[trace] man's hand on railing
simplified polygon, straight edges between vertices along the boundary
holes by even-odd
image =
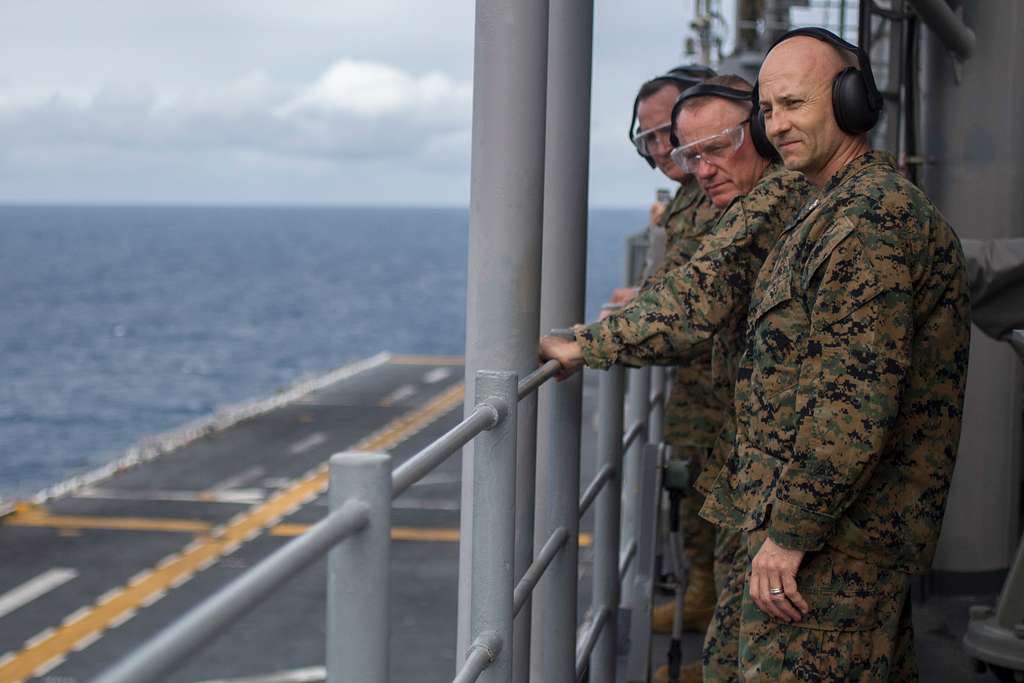
[[[539,345],[539,356],[542,363],[551,360],[557,360],[563,369],[556,377],[560,381],[566,379],[582,367],[583,363],[583,354],[580,346],[576,341],[556,336],[548,335],[541,337]]]

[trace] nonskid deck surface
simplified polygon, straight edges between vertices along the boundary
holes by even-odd
[[[28,680],[61,683],[86,682],[327,514],[324,463],[331,454],[348,449],[388,451],[398,465],[453,426],[461,418],[463,369],[460,358],[390,356],[289,403],[198,439],[174,451],[38,506],[23,506],[0,521],[0,683]],[[391,680],[395,683],[450,681],[455,670],[460,462],[455,456],[394,501],[391,577]],[[309,567],[163,680],[169,683],[298,683],[324,681],[326,560]],[[971,672],[959,647],[970,599],[932,600],[915,611],[922,681],[981,681],[987,678]],[[597,374],[588,372],[584,394],[583,479],[592,477]],[[581,551],[581,606],[589,601],[589,547]],[[699,656],[700,637],[687,634],[683,644],[684,661]],[[655,639],[655,664],[663,663],[668,639]]]

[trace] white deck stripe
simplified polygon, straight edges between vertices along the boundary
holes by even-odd
[[[228,478],[212,487],[211,490],[220,492],[221,491],[238,488],[249,483],[265,474],[265,469],[259,466],[255,466],[247,469],[238,474]]]
[[[423,377],[423,382],[429,384],[433,384],[444,380],[451,376],[452,372],[450,368],[438,367],[440,368],[435,368],[427,372]]]
[[[327,438],[322,432],[315,432],[307,437],[306,437],[295,443],[288,449],[288,453],[292,455],[297,455],[309,450],[325,442]]]
[[[0,618],[5,616],[52,590],[77,577],[79,573],[73,569],[63,568],[54,568],[43,573],[0,596]]]
[[[401,386],[383,398],[379,403],[384,406],[389,406],[397,402],[413,396],[416,392],[416,388],[412,385],[407,384]]]
[[[267,498],[266,492],[258,488],[248,489],[198,491],[164,490],[124,490],[90,487],[75,492],[74,497],[90,499],[162,501],[179,502],[215,503],[240,504],[249,505],[261,502]]]

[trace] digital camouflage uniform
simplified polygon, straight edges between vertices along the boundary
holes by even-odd
[[[871,151],[842,168],[785,233],[764,265],[751,299],[747,348],[740,365],[736,387],[736,447],[714,484],[701,514],[715,522],[744,532],[748,553],[739,572],[747,575],[750,561],[767,535],[783,547],[806,551],[796,581],[811,610],[800,622],[786,625],[759,611],[746,590],[727,599],[741,602],[739,679],[750,681],[916,680],[909,598],[910,575],[930,568],[958,447],[970,328],[966,271],[957,236],[921,191],[900,175],[890,154]]]
[[[706,493],[729,454],[734,430],[731,408],[736,371],[746,331],[746,315],[756,276],[779,235],[815,192],[800,175],[775,166],[768,168],[759,183],[745,196],[737,197],[723,213],[712,236],[686,265],[670,270],[661,282],[645,288],[625,309],[599,323],[575,328],[587,366],[602,369],[613,363],[637,364],[678,361],[713,350],[712,383],[728,408],[722,416],[722,426],[708,462],[695,485]],[[715,548],[715,580],[720,596],[705,643],[712,643],[713,656],[704,660],[705,676],[715,677],[718,670],[735,671],[738,654],[739,599],[723,606],[723,598],[740,592],[728,590],[728,582],[743,575],[723,569],[732,566],[737,555],[743,555],[738,532],[718,530]]]
[[[732,396],[724,397],[715,387],[712,378],[712,359],[710,351],[685,360],[677,366],[664,415],[664,440],[671,445],[678,456],[688,458],[698,467],[702,466],[722,424],[723,415],[729,408]],[[653,286],[671,270],[688,262],[713,232],[720,212],[707,197],[694,177],[690,176],[680,186],[661,221],[666,237],[666,248],[662,259],[654,265],[645,281],[645,286]],[[704,499],[684,498],[681,507],[681,521],[687,555],[692,563],[710,568],[713,564],[714,526],[698,515]]]

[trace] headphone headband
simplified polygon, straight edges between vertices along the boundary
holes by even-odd
[[[703,80],[716,76],[715,70],[702,65],[681,65],[673,68],[661,75],[647,81],[644,85],[662,82],[666,85],[674,85],[682,92],[694,86],[699,85]],[[639,93],[634,101],[628,137],[632,144],[635,140],[635,136],[638,119],[638,109],[641,99]],[[641,154],[651,168],[655,167],[654,160],[648,156]]]
[[[803,27],[790,30],[775,40],[765,53],[769,52],[782,42],[797,36],[807,36],[826,42],[852,53],[857,57],[860,71],[864,79],[869,103],[873,110],[880,111],[884,104],[882,96],[878,89],[874,79],[869,56],[862,48],[847,41],[829,30],[819,27]]]
[[[777,153],[763,133],[763,129],[756,126],[755,121],[757,120],[752,91],[736,89],[725,85],[702,83],[686,89],[676,101],[673,107],[671,117],[670,141],[674,148],[679,146],[679,139],[675,132],[675,122],[683,104],[687,101],[702,97],[715,97],[745,103],[751,106],[751,115],[748,120],[751,124],[751,140],[756,150],[762,157],[773,160],[777,158]]]

